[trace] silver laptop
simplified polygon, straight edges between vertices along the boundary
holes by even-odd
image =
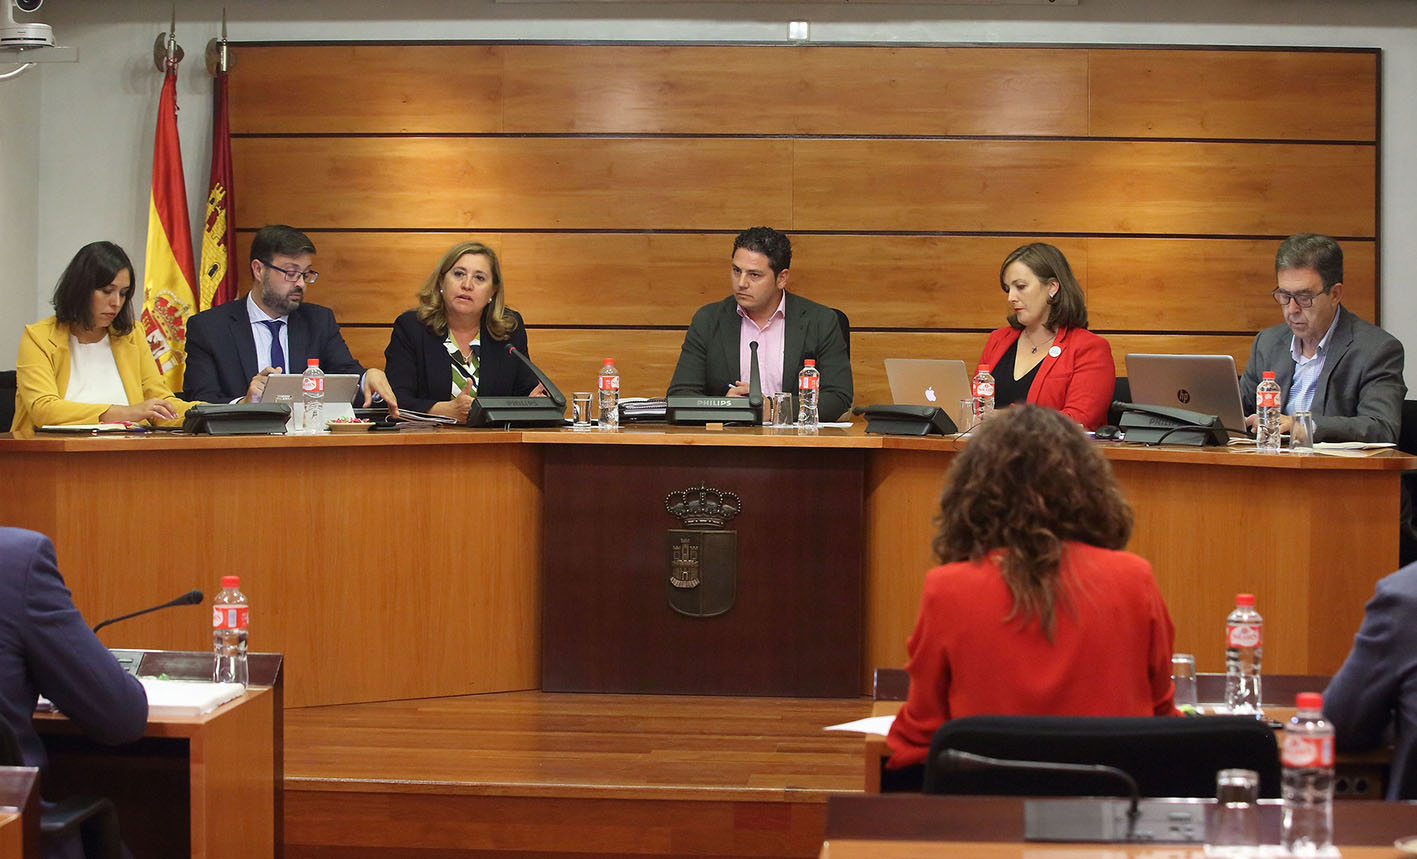
[[[1218,416],[1223,426],[1233,430],[1231,436],[1244,436],[1244,416],[1238,378],[1233,357],[1226,355],[1127,354],[1125,361],[1132,401],[1139,404],[1175,407]]]
[[[963,360],[931,359],[888,358],[884,361],[893,402],[899,404],[939,406],[959,426],[965,426],[960,410],[960,400],[971,396],[970,380]]]
[[[322,417],[325,421],[337,419],[354,417],[353,403],[360,379],[357,374],[326,374],[325,379],[325,394],[322,410]],[[300,374],[272,374],[268,378],[262,397],[262,403],[278,403],[280,397],[289,397],[292,413],[287,425],[287,432],[296,433],[303,425],[303,406]]]

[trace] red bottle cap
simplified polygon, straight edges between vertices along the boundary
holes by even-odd
[[[1275,379],[1275,371],[1262,371],[1262,379],[1267,380],[1271,380]]]
[[[613,359],[608,357],[603,360],[603,365],[608,366],[613,365]]]
[[[239,576],[223,576],[221,579],[221,586],[225,589],[237,589],[240,585],[240,580]]]
[[[307,360],[307,367],[319,367],[319,360],[316,358],[311,358]]]
[[[1255,603],[1255,598],[1253,594],[1241,593],[1236,595],[1235,601],[1237,606],[1246,606],[1253,607]]]
[[[815,367],[815,359],[809,359],[804,359],[804,367]]]
[[[981,363],[977,367],[976,372],[988,372],[990,367],[986,364]]]
[[[1322,710],[1322,693],[1306,692],[1297,694],[1296,699],[1296,708],[1300,710]]]

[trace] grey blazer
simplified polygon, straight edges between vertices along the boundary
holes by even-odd
[[[820,375],[819,416],[822,421],[834,421],[850,407],[853,397],[853,382],[849,354],[836,314],[831,308],[788,292],[784,309],[785,321],[783,367],[784,386],[792,393],[805,358],[815,358]],[[729,298],[703,306],[694,315],[686,334],[678,361],[668,389],[669,396],[721,396],[739,378],[741,317],[737,314],[735,298]]]
[[[1324,365],[1316,385],[1311,409],[1315,422],[1315,441],[1397,442],[1405,393],[1403,346],[1395,337],[1348,311],[1340,303],[1337,323],[1329,342]],[[1274,370],[1283,401],[1287,404],[1295,367],[1291,352],[1292,333],[1285,323],[1258,332],[1240,384],[1245,415],[1256,412],[1256,387],[1264,370]]]

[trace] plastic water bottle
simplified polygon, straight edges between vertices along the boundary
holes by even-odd
[[[620,376],[612,358],[605,358],[598,378],[598,426],[603,429],[613,429],[618,427],[619,420],[618,401],[620,385]]]
[[[1317,693],[1300,693],[1296,700],[1297,712],[1285,729],[1282,744],[1283,782],[1282,847],[1292,855],[1323,855],[1332,845],[1332,818],[1334,743],[1333,726],[1322,718],[1322,696]]]
[[[971,391],[973,402],[973,416],[975,424],[990,416],[994,412],[995,381],[987,365],[979,364],[971,383]]]
[[[798,381],[799,408],[798,421],[798,433],[815,434],[819,428],[819,411],[820,373],[815,366],[815,359],[805,359],[803,367],[799,374]]]
[[[239,591],[240,579],[236,576],[223,576],[221,580],[222,589],[213,601],[213,648],[215,659],[214,682],[233,682],[247,685],[249,680],[247,652],[249,613],[248,599]]]
[[[1261,692],[1261,668],[1263,619],[1254,607],[1255,595],[1242,593],[1236,595],[1236,607],[1226,618],[1226,673],[1225,702],[1232,713],[1262,715]]]
[[[323,416],[323,404],[325,392],[325,375],[320,368],[318,359],[312,358],[307,361],[307,368],[302,375],[301,384],[302,396],[303,426],[305,433],[315,433],[324,429]]]
[[[1281,440],[1280,419],[1282,405],[1280,399],[1280,390],[1273,371],[1264,371],[1256,392],[1257,406],[1256,437],[1258,453],[1279,453]]]

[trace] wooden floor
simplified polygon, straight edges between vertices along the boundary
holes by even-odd
[[[823,726],[869,715],[870,700],[564,694],[528,692],[286,710],[285,717],[285,856],[300,859],[377,856],[404,859],[485,856],[671,856],[726,857],[816,856],[822,842],[826,794],[862,789],[862,736],[822,731]]]

